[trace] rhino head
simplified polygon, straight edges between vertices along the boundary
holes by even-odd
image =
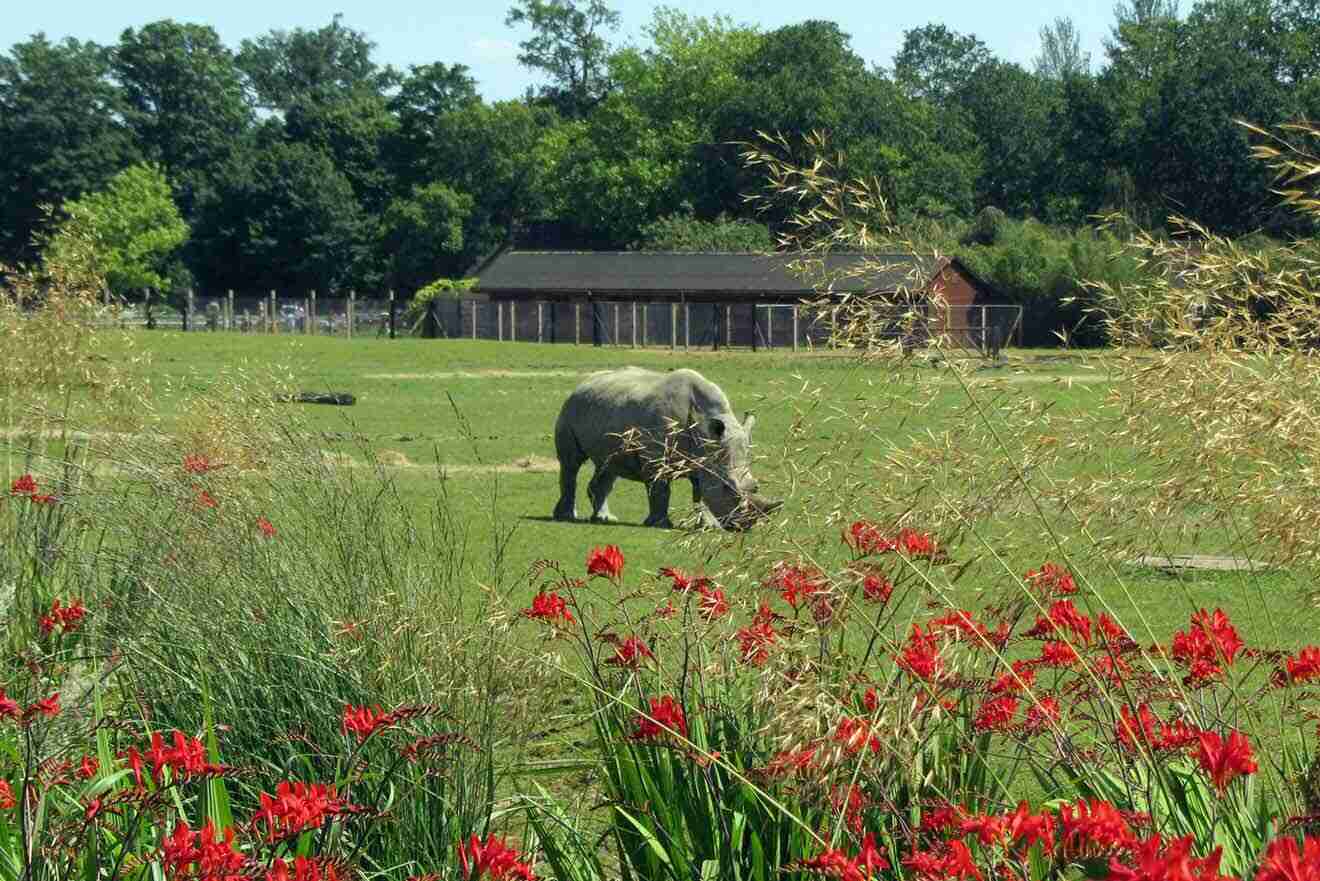
[[[758,494],[758,484],[751,472],[750,436],[756,417],[749,413],[741,424],[729,413],[708,417],[699,426],[704,448],[698,452],[702,461],[695,477],[702,500],[723,528],[734,530],[747,529],[769,516],[782,505],[782,501],[766,499]]]

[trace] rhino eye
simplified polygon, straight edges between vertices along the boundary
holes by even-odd
[[[710,423],[710,427],[712,435],[716,440],[723,438],[725,430],[725,425],[723,421],[719,419],[712,419]]]

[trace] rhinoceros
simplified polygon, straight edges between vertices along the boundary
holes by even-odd
[[[555,426],[555,444],[560,466],[560,497],[553,514],[556,520],[577,519],[575,504],[578,470],[589,458],[596,468],[588,487],[593,521],[612,522],[607,500],[617,478],[643,482],[648,490],[649,512],[644,525],[666,528],[672,526],[669,514],[670,480],[686,476],[692,483],[694,500],[705,523],[731,529],[747,528],[776,510],[783,503],[760,498],[750,467],[750,433],[756,418],[749,413],[740,424],[722,390],[693,370],[681,369],[663,373],[632,367],[594,373],[581,383],[564,403]]]

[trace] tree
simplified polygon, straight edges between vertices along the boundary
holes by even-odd
[[[87,267],[90,272],[105,279],[111,291],[120,296],[140,294],[147,289],[162,290],[165,286],[169,260],[188,237],[189,231],[181,217],[161,168],[152,164],[137,164],[115,175],[105,189],[65,203],[63,209],[64,218],[47,243],[43,253],[45,259],[60,262],[84,251],[80,243],[91,241],[95,246],[91,256],[96,265]]]
[[[371,58],[375,45],[364,33],[344,26],[341,14],[335,14],[331,23],[317,30],[297,28],[292,31],[274,30],[264,36],[243,41],[236,59],[259,106],[269,109],[286,111],[300,101],[331,103],[363,93],[378,95],[397,83],[399,76],[390,68],[381,69]]]
[[[123,108],[118,91],[109,80],[110,54],[104,47],[69,39],[55,45],[40,34],[15,46],[0,59],[0,262],[18,262],[32,258],[33,236],[42,230],[43,205],[58,205],[81,194],[103,188],[113,175],[140,158],[131,133],[121,120]]]
[[[963,35],[951,30],[942,24],[932,23],[921,27],[905,31],[902,46],[895,57],[893,77],[910,96],[925,98],[940,103],[964,85],[992,56],[985,44],[973,35]]]
[[[710,221],[699,220],[691,214],[691,205],[683,205],[683,211],[663,216],[641,227],[638,241],[633,245],[637,250],[650,251],[685,252],[766,253],[774,252],[774,244],[769,229],[763,224],[744,219],[732,219],[722,214]]]
[[[435,63],[410,67],[396,94],[389,99],[388,109],[398,120],[397,129],[384,147],[388,166],[405,189],[423,182],[429,154],[441,135],[440,122],[447,113],[480,103],[475,81],[465,65]]]
[[[1080,36],[1072,19],[1068,17],[1057,17],[1053,23],[1040,29],[1041,51],[1034,63],[1037,75],[1050,80],[1062,80],[1075,76],[1089,74],[1091,67],[1090,53],[1082,51]]]
[[[380,243],[388,262],[391,285],[407,290],[416,290],[436,278],[463,274],[476,257],[465,247],[464,228],[471,215],[475,200],[469,195],[458,192],[442,183],[434,183],[413,190],[409,195],[391,202],[381,220]]]
[[[226,159],[239,137],[249,126],[253,116],[245,100],[240,74],[233,57],[211,27],[164,20],[124,31],[114,54],[113,72],[121,85],[126,104],[125,118],[149,159],[160,162],[178,191],[185,218],[191,218],[199,191],[205,188],[210,171]]]
[[[331,103],[304,98],[296,100],[285,116],[283,135],[286,140],[306,144],[331,158],[337,170],[349,180],[362,211],[373,214],[379,213],[392,196],[396,183],[384,160],[384,156],[399,127],[398,119],[390,112],[385,98],[368,92],[345,94]]]
[[[608,45],[599,32],[618,28],[619,14],[606,6],[603,0],[587,0],[581,9],[577,0],[519,0],[506,15],[506,26],[526,24],[532,29],[533,35],[520,43],[519,61],[526,67],[543,71],[550,78],[552,85],[542,88],[542,96],[569,118],[582,118],[610,91],[607,73]]]

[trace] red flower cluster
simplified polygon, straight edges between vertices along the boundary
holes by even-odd
[[[865,719],[843,716],[837,724],[833,736],[833,740],[841,745],[846,753],[850,755],[856,754],[864,748],[868,748],[872,754],[878,754],[881,750],[881,743],[879,738],[873,731],[874,727],[870,721]]]
[[[159,858],[168,877],[175,879],[194,878],[210,881],[239,881],[244,878],[245,857],[233,846],[234,832],[232,828],[225,828],[223,840],[219,838],[213,822],[209,821],[200,831],[192,831],[186,821],[179,821],[171,835],[163,839]]]
[[[1232,665],[1236,655],[1243,646],[1243,642],[1225,613],[1220,608],[1211,613],[1202,608],[1191,616],[1191,625],[1187,631],[1180,631],[1174,634],[1171,653],[1175,661],[1188,668],[1190,681],[1203,682],[1221,677],[1223,673],[1222,665]]]
[[[278,784],[274,797],[262,791],[260,798],[260,807],[253,819],[253,826],[260,835],[260,824],[266,825],[265,839],[269,842],[284,840],[307,830],[316,830],[329,818],[355,812],[359,809],[339,798],[333,786],[284,781]]]
[[[659,570],[659,576],[668,577],[671,581],[674,591],[685,593],[695,588],[699,590],[713,586],[711,580],[704,576],[689,576],[680,569],[672,567],[664,567]]]
[[[819,874],[841,881],[867,881],[879,877],[880,872],[889,868],[890,864],[877,848],[873,833],[866,833],[857,856],[849,857],[842,849],[828,849],[813,859],[794,862],[788,869]]]
[[[1075,641],[1088,646],[1092,638],[1092,622],[1088,616],[1077,610],[1072,601],[1065,599],[1053,603],[1045,617],[1038,616],[1034,626],[1024,634],[1029,637],[1044,638],[1055,637],[1058,631],[1062,630],[1071,633]]]
[[[0,688],[0,719],[10,718],[25,725],[39,715],[50,719],[58,715],[61,711],[60,702],[60,693],[56,692],[23,708]]]
[[[1156,834],[1136,844],[1131,857],[1135,865],[1128,866],[1111,856],[1107,881],[1231,881],[1219,875],[1219,866],[1222,855],[1222,847],[1216,848],[1210,856],[1203,859],[1192,858],[1191,852],[1193,841],[1192,836],[1171,840],[1166,848],[1160,836]]]
[[[910,528],[901,528],[895,536],[890,536],[881,530],[878,525],[868,521],[855,521],[843,534],[843,542],[860,555],[865,556],[895,552],[914,558],[933,558],[939,551],[933,536]]]
[[[1045,562],[1039,570],[1031,570],[1026,573],[1025,580],[1028,585],[1047,595],[1070,595],[1076,593],[1077,589],[1073,576],[1067,569],[1051,562]]]
[[[630,737],[636,740],[653,740],[671,732],[676,732],[685,738],[688,734],[686,718],[681,706],[672,696],[666,695],[659,698],[651,698],[649,714],[638,714],[636,721],[636,729]]]
[[[352,732],[360,743],[378,731],[394,726],[400,719],[401,711],[384,712],[379,705],[367,706],[345,705],[341,721],[341,733],[345,736]]]
[[[779,635],[773,625],[776,615],[766,603],[762,602],[751,624],[738,630],[736,634],[743,662],[756,666],[762,666],[769,659],[769,649],[775,642]]]
[[[989,691],[994,694],[1009,693],[1018,693],[1033,685],[1035,681],[1036,673],[1031,661],[1020,659],[1011,663],[1011,670],[1004,673],[992,681],[989,687]]]
[[[224,766],[208,762],[206,748],[200,739],[188,737],[178,730],[174,730],[171,745],[167,747],[159,731],[151,735],[151,746],[144,756],[151,762],[151,775],[157,784],[161,783],[163,770],[168,767],[177,779],[208,775],[223,775],[228,769]],[[135,754],[136,750],[132,748],[131,753]]]
[[[484,842],[474,834],[468,842],[458,843],[458,855],[463,874],[470,881],[474,881],[487,875],[492,881],[515,878],[524,881],[536,881],[531,864],[523,861],[516,850],[509,847],[506,841],[489,833]]]
[[[781,561],[774,566],[764,583],[766,587],[777,590],[785,601],[795,610],[799,609],[804,602],[809,602],[819,593],[825,593],[828,589],[827,581],[823,573],[815,567],[792,564],[785,561]]]
[[[868,601],[886,604],[891,599],[894,587],[891,581],[882,573],[878,571],[871,571],[863,575],[862,582],[863,597]]]
[[[10,493],[12,497],[27,497],[31,503],[45,505],[52,504],[57,500],[53,494],[38,494],[38,486],[33,476],[29,473],[19,477],[11,484]]]
[[[615,654],[603,663],[609,665],[632,669],[638,669],[643,659],[654,659],[654,654],[644,641],[634,635],[623,640],[615,642]]]
[[[1028,733],[1035,734],[1048,729],[1058,722],[1061,716],[1061,710],[1058,700],[1052,696],[1046,696],[1041,698],[1028,709],[1024,723],[1024,728]]]
[[[294,858],[292,875],[290,872],[290,865],[283,859],[276,859],[265,874],[265,881],[339,881],[347,876],[336,863],[321,859],[299,856]]]
[[[534,597],[530,608],[522,610],[521,614],[527,618],[541,620],[551,624],[572,624],[576,619],[568,608],[566,600],[556,592],[549,592],[541,591]]]
[[[265,517],[259,517],[256,521],[256,528],[265,538],[274,539],[277,535],[277,531],[269,519]]]
[[[1059,822],[1061,827],[1060,846],[1064,854],[1072,858],[1093,857],[1130,849],[1136,841],[1127,819],[1111,803],[1100,800],[1087,800],[1083,798],[1078,800],[1075,805],[1063,804],[1059,810]]]
[[[1320,838],[1307,836],[1300,851],[1297,842],[1293,837],[1281,837],[1270,842],[1260,863],[1256,876],[1255,881],[1320,881]]]
[[[1033,662],[1041,666],[1063,668],[1070,667],[1081,660],[1079,653],[1070,643],[1057,641],[1044,643],[1040,656]]]
[[[1010,696],[1000,696],[988,700],[981,705],[977,711],[972,724],[976,730],[982,732],[1004,732],[1013,729],[1013,721],[1018,709],[1018,698]]]
[[[698,588],[700,597],[698,604],[698,612],[703,619],[709,622],[713,621],[729,613],[730,607],[729,603],[721,588],[702,586]]]
[[[14,793],[8,781],[0,780],[0,810],[9,810],[17,806],[17,801]]]
[[[1249,740],[1238,731],[1233,730],[1225,740],[1214,732],[1199,732],[1196,759],[1221,793],[1235,777],[1253,774],[1259,769],[1254,759]]]
[[[1182,750],[1197,742],[1200,732],[1180,720],[1170,723],[1160,722],[1146,703],[1141,703],[1135,714],[1126,706],[1121,707],[1119,720],[1114,727],[1116,740],[1124,749],[1135,752],[1142,743],[1155,752],[1170,752]]]
[[[604,547],[594,547],[587,556],[586,567],[588,576],[595,576],[599,575],[617,581],[621,576],[624,565],[624,558],[620,549],[614,545],[608,545]]]
[[[83,780],[89,780],[97,774],[100,765],[99,761],[96,757],[89,755],[84,755],[81,759],[77,767],[76,772],[78,777]]]
[[[183,469],[185,473],[199,475],[208,473],[221,467],[219,463],[212,463],[208,456],[200,454],[186,454],[183,459]]]
[[[50,635],[58,626],[63,632],[68,633],[77,630],[86,614],[86,609],[79,598],[71,599],[68,606],[64,606],[58,597],[52,601],[50,613],[40,618],[39,625],[43,635]]]
[[[205,509],[214,509],[218,507],[218,501],[207,491],[203,489],[197,491],[195,503],[198,508]]]
[[[913,624],[906,645],[896,659],[897,665],[904,671],[917,678],[928,681],[933,681],[941,677],[944,671],[944,666],[937,636],[933,629],[923,633],[920,624]]]
[[[1274,673],[1271,680],[1274,685],[1281,687],[1288,685],[1299,684],[1320,678],[1320,647],[1312,646],[1301,649],[1296,656],[1284,658],[1284,667]]]
[[[983,881],[984,877],[977,867],[966,844],[960,840],[950,840],[934,849],[926,851],[916,850],[902,861],[904,865],[923,878],[938,879],[972,879]]]

